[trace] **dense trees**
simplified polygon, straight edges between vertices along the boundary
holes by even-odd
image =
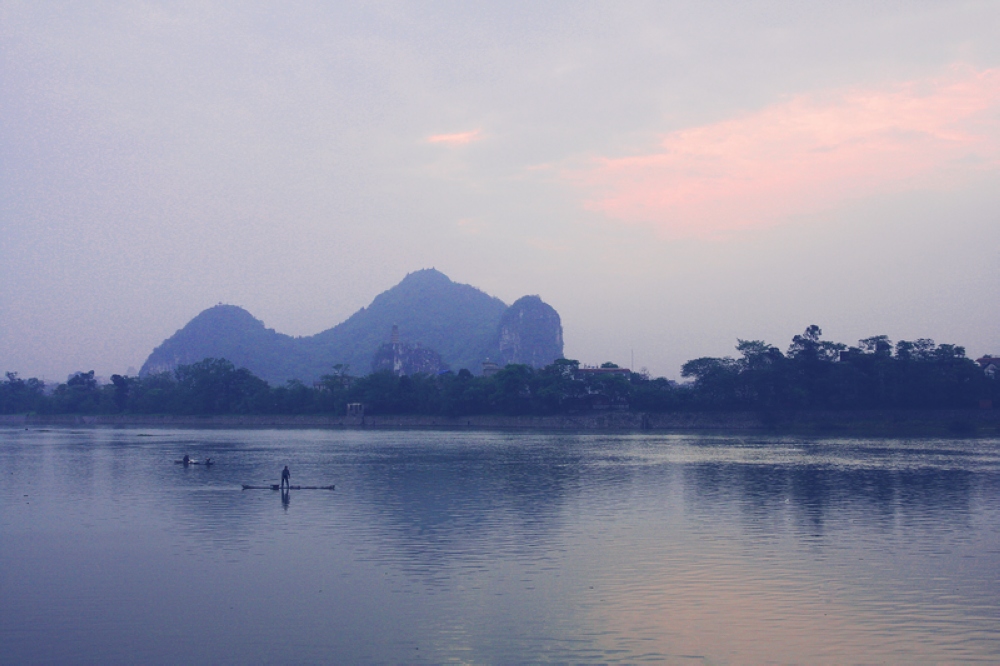
[[[688,362],[682,369],[682,376],[694,379],[693,389],[698,405],[717,407],[773,408],[967,408],[978,406],[980,400],[997,398],[997,383],[986,376],[974,361],[966,357],[964,348],[948,344],[936,345],[933,340],[901,341],[894,346],[886,336],[867,337],[853,347],[821,340],[822,330],[811,325],[802,335],[795,335],[786,355],[761,341],[738,341],[742,358],[703,358]]]
[[[20,378],[17,373],[7,371],[5,381],[0,384],[0,413],[16,413],[40,411],[45,400],[44,391],[44,383],[37,379],[33,378],[26,380]]]
[[[869,337],[852,346],[822,340],[821,328],[813,325],[794,337],[785,353],[761,340],[738,340],[736,357],[703,357],[686,362],[681,369],[686,385],[621,370],[608,362],[599,369],[581,370],[577,361],[562,358],[539,371],[526,365],[509,365],[489,377],[474,376],[467,370],[431,375],[396,376],[387,371],[354,378],[346,366],[338,366],[311,387],[295,380],[276,387],[223,359],[208,359],[165,373],[139,377],[112,376],[110,384],[99,385],[93,371],[76,373],[50,392],[38,379],[25,380],[10,372],[0,384],[0,413],[344,414],[348,403],[363,402],[368,414],[418,414],[460,416],[477,414],[540,415],[580,412],[597,409],[631,409],[637,411],[728,409],[778,410],[782,409],[975,408],[984,400],[1000,400],[1000,384],[967,358],[963,347],[922,339],[893,343],[885,336]]]

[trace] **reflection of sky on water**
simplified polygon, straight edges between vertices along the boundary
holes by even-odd
[[[109,661],[274,661],[296,654],[304,661],[614,661],[759,661],[838,662],[854,654],[884,660],[967,660],[1000,650],[1000,588],[994,579],[1000,556],[1000,458],[995,440],[923,442],[659,436],[363,431],[21,430],[0,430],[0,503],[0,583],[12,601],[0,609],[0,642],[37,661],[65,661],[68,654]],[[337,484],[337,491],[242,491],[240,483],[274,484],[286,463],[296,484]],[[185,454],[219,461],[211,468],[173,464]],[[178,645],[187,635],[211,634],[210,642]]]

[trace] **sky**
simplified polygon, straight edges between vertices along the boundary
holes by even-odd
[[[609,361],[677,380],[685,360],[734,354],[738,339],[761,339],[784,349],[794,335],[817,323],[827,339],[851,344],[873,335],[965,345],[970,356],[1000,353],[997,301],[1000,267],[1000,2],[405,2],[0,2],[0,370],[62,382],[70,372],[134,373],[153,349],[202,310],[219,302],[240,305],[278,332],[302,337],[333,327],[414,270],[431,267],[508,302],[536,293],[562,315],[566,355],[589,365]]]

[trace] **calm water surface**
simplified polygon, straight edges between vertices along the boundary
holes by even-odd
[[[405,663],[644,662],[684,664],[1000,662],[1000,440],[879,440],[387,431],[0,429],[0,660],[4,663]],[[276,483],[286,463],[296,484],[336,485],[336,491],[242,491],[241,483]],[[175,465],[184,454],[218,460],[212,468]]]

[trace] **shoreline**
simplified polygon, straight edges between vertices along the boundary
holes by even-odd
[[[607,412],[545,416],[514,416],[484,415],[457,417],[417,415],[388,415],[357,417],[322,415],[155,415],[133,414],[81,415],[44,415],[34,414],[0,415],[0,426],[223,428],[413,429],[472,430],[581,431],[670,433],[701,432],[808,435],[929,436],[1000,436],[1000,410],[807,410],[772,412],[722,411],[645,413],[635,412]]]

